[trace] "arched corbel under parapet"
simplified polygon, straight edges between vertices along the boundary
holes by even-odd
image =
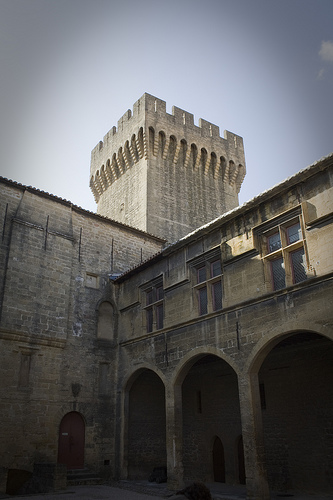
[[[121,175],[117,161],[117,157],[115,152],[112,157],[111,168],[112,172],[113,171],[115,179],[118,179],[120,176]]]
[[[193,170],[195,170],[196,166],[196,164],[198,156],[198,149],[196,145],[197,144],[192,143],[191,145],[190,162],[189,162],[192,167]]]
[[[170,136],[165,136],[164,132],[159,132],[162,133],[163,133],[165,138],[165,141],[163,149],[163,153],[162,157],[165,161],[168,155],[170,140]]]
[[[164,153],[166,142],[166,136],[164,131],[159,131],[159,132],[155,140],[155,143],[157,143],[157,149],[156,156],[158,156],[162,158],[164,158]]]
[[[130,153],[134,163],[137,163],[139,160],[139,155],[137,150],[136,137],[134,133],[131,138],[131,142],[129,148]]]
[[[148,130],[148,140],[149,152],[155,156],[156,156],[155,151],[155,131],[153,127],[151,125]]]
[[[239,193],[240,189],[246,174],[246,170],[244,165],[240,164],[238,166],[238,174],[235,182],[236,184],[237,193]]]
[[[171,135],[169,139],[169,146],[167,156],[167,158],[172,164],[174,159],[177,145],[177,140],[175,136],[173,135]]]
[[[118,156],[117,154],[116,160],[119,170],[121,176],[123,174],[125,170],[125,166],[122,153],[122,147],[120,147],[118,151]]]
[[[141,127],[139,130],[138,135],[136,139],[136,146],[138,153],[140,159],[143,159],[145,157],[144,138],[143,128]]]
[[[96,203],[98,203],[100,196],[96,187],[94,179],[94,176],[92,176],[90,180],[90,187],[91,189]]]
[[[216,177],[217,161],[217,157],[215,153],[216,152],[211,152],[210,159],[210,166],[212,174],[214,178]]]
[[[229,174],[228,183],[232,186],[236,178],[237,174],[237,168],[233,160],[230,160],[229,163]]]
[[[217,161],[215,170],[214,171],[214,178],[217,178],[219,174],[220,175],[222,176],[222,180],[223,179],[225,167],[225,160],[224,156],[220,156],[220,157],[219,161]]]
[[[109,185],[111,185],[114,179],[113,180],[113,176],[110,163],[110,159],[108,159],[106,163],[105,174],[107,178]]]
[[[187,143],[185,139],[182,139],[180,142],[180,148],[178,158],[179,164],[183,167],[185,167],[185,164],[187,152],[188,148]]]
[[[207,163],[208,163],[210,159],[207,151],[205,148],[201,148],[200,166],[201,166],[202,171],[206,174],[207,170],[208,172],[209,165],[209,163],[207,167]]]
[[[173,164],[176,165],[178,162],[181,146],[181,141],[178,141],[176,145],[175,153],[174,156],[173,160]]]
[[[131,168],[133,163],[132,164],[131,156],[129,150],[129,142],[128,139],[125,143],[123,150],[123,155],[125,163],[126,169],[126,170]]]
[[[97,190],[100,196],[103,192],[103,188],[100,176],[100,173],[98,169],[95,176],[95,185]]]

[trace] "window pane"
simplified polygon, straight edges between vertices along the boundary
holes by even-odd
[[[301,231],[300,224],[298,221],[298,223],[291,226],[287,228],[287,236],[288,244],[291,244],[301,239]]]
[[[216,261],[211,263],[211,277],[213,277],[221,275],[222,270],[221,269],[221,264],[220,260],[218,260]]]
[[[284,288],[285,286],[285,272],[283,260],[282,258],[272,260],[271,265],[273,282],[274,290],[278,290]]]
[[[213,305],[213,309],[214,311],[218,310],[222,308],[222,285],[221,281],[218,282],[213,284],[212,287]]]
[[[281,241],[279,232],[276,233],[268,237],[268,249],[269,253],[277,250],[281,248]]]
[[[305,258],[304,249],[302,248],[296,251],[295,251],[290,254],[291,258],[292,269],[293,277],[293,283],[298,283],[303,281],[307,279],[306,270]]]
[[[153,301],[153,291],[152,289],[146,292],[146,305],[148,305],[152,303]]]
[[[198,269],[197,270],[197,283],[200,283],[206,281],[206,268],[205,266]]]
[[[154,309],[150,308],[146,310],[146,314],[147,330],[148,333],[153,331],[153,310]]]
[[[199,289],[199,313],[200,315],[207,314],[207,288],[205,287]]]
[[[163,299],[164,295],[164,293],[163,286],[160,286],[156,288],[156,300],[160,300]]]
[[[159,329],[163,328],[163,304],[159,304],[161,305],[156,306],[156,328]]]

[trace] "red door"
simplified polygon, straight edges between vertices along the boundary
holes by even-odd
[[[82,416],[76,412],[70,412],[63,417],[60,425],[58,449],[58,463],[65,464],[68,469],[76,469],[84,467],[84,453],[85,431],[85,425]]]

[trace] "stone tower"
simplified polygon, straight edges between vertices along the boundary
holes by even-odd
[[[225,130],[223,139],[219,133],[219,127],[200,118],[198,126],[194,125],[194,115],[176,107],[172,107],[172,114],[166,113],[166,102],[145,93],[134,105],[132,113],[129,109],[118,122],[118,127],[113,127],[92,151],[90,185],[97,204],[97,212],[102,215],[148,232],[172,242],[178,239],[222,214],[238,206],[238,194],[245,175],[245,160],[243,142],[241,137]]]

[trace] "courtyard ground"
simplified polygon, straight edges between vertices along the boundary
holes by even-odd
[[[183,495],[175,495],[166,488],[166,484],[159,484],[142,481],[133,482],[131,481],[121,481],[110,485],[94,485],[74,486],[62,491],[31,495],[0,495],[0,499],[6,499],[11,498],[19,500],[152,500],[155,498],[169,498],[170,500],[185,499]],[[222,483],[209,483],[208,486],[214,500],[246,500],[245,486],[233,486]],[[280,500],[287,497],[293,500],[333,500],[333,495],[322,496],[317,494],[287,493],[272,493],[272,500]]]

